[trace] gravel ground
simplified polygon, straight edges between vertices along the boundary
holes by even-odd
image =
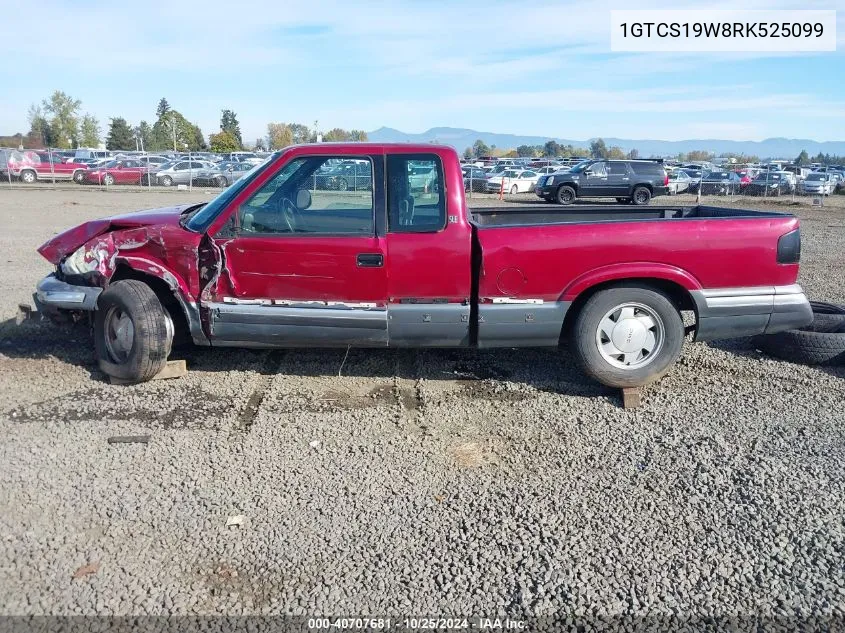
[[[845,617],[845,369],[804,367],[764,358],[745,340],[686,345],[682,359],[665,379],[647,389],[641,409],[624,411],[617,393],[584,379],[566,354],[549,351],[350,351],[335,350],[188,352],[188,377],[130,387],[111,386],[96,369],[86,329],[29,322],[15,326],[15,311],[49,267],[33,249],[54,233],[88,218],[202,196],[180,192],[0,191],[0,248],[4,254],[0,316],[0,614],[477,614],[608,616],[753,616],[786,618]],[[838,199],[823,209],[775,205],[803,217],[802,281],[812,298],[845,302],[845,207]],[[149,444],[109,444],[108,436],[149,434]],[[227,518],[243,514],[243,525],[226,527]],[[496,203],[476,194],[473,204]]]

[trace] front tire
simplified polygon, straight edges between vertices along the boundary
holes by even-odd
[[[172,177],[168,176],[164,176],[161,180],[161,184],[166,187],[168,187],[172,186],[173,182],[173,181]]]
[[[223,176],[218,176],[216,182],[217,186],[220,188],[224,188],[228,185],[226,178]]]
[[[115,181],[114,178],[111,174],[105,174],[103,178],[103,184],[106,186],[113,186]]]
[[[517,185],[513,185],[510,189],[510,194],[513,195],[517,194],[519,191],[519,189]]]
[[[73,181],[77,183],[78,184],[83,184],[85,175],[83,170],[78,170],[73,173]]]
[[[648,205],[651,199],[651,194],[650,190],[646,187],[636,187],[632,193],[632,200],[635,205]]]
[[[578,362],[588,376],[605,385],[618,388],[641,386],[659,379],[680,356],[685,334],[683,321],[678,310],[669,297],[659,290],[640,286],[617,286],[595,293],[582,307],[577,317],[572,334],[572,347]]]
[[[562,185],[557,191],[555,197],[557,203],[563,205],[568,205],[573,203],[576,198],[576,193],[573,187],[566,185]]]
[[[110,376],[134,383],[149,381],[164,368],[171,349],[174,331],[172,321],[156,295],[148,285],[138,280],[124,280],[115,282],[100,295],[94,323],[95,350],[100,369]]]

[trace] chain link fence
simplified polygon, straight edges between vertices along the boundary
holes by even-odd
[[[53,149],[25,150],[0,148],[0,188],[82,188],[127,192],[134,191],[201,190],[209,195],[230,186],[263,161],[267,154],[240,152],[218,156],[209,152],[149,154],[94,151],[86,152]],[[845,199],[845,167],[820,165],[813,167],[777,164],[764,167],[725,165],[702,169],[667,164],[668,196],[652,196],[651,204],[699,204],[710,205],[773,202],[842,206],[841,200]],[[489,171],[467,164],[464,168],[464,189],[468,198],[478,204],[505,202],[544,202],[535,193],[536,182],[553,171],[567,168],[560,165],[530,166],[510,165]],[[373,175],[368,161],[338,160],[329,162],[312,176],[311,190],[371,191]],[[601,195],[591,195],[590,191],[579,192],[576,203],[631,203],[631,191],[610,191],[611,183],[596,182],[592,191]],[[421,173],[410,176],[421,183],[430,175]]]

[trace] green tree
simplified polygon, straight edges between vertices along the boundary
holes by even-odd
[[[326,132],[323,136],[323,140],[326,142],[343,142],[351,140],[349,132],[343,129],[339,128],[334,128]]]
[[[222,131],[216,134],[211,134],[209,138],[210,142],[210,148],[212,152],[221,153],[225,153],[237,151],[241,150],[241,145],[233,133],[225,130],[220,130]]]
[[[265,151],[266,149],[266,144],[264,139],[260,137],[256,139],[254,146],[254,151]]]
[[[695,161],[699,162],[704,161],[711,161],[715,156],[711,153],[704,150],[694,150],[686,153],[686,161]]]
[[[490,147],[480,139],[479,139],[474,142],[472,148],[473,152],[476,157],[478,157],[490,155],[491,151]]]
[[[592,158],[601,158],[603,159],[608,157],[608,150],[605,143],[603,139],[599,138],[590,143],[590,154]]]
[[[608,159],[617,160],[625,159],[626,155],[624,151],[618,146],[613,146],[608,150],[607,157]]]
[[[166,98],[161,98],[159,102],[157,107],[156,114],[157,119],[160,119],[171,110],[170,106]]]
[[[549,140],[544,144],[543,149],[543,155],[547,157],[554,157],[560,155],[562,149],[559,143],[553,140]]]
[[[535,154],[535,150],[534,146],[525,145],[521,145],[516,148],[517,155],[520,157],[533,157]]]
[[[153,124],[153,137],[156,150],[167,150],[182,151],[186,150],[197,151],[206,146],[205,140],[199,127],[191,123],[178,111],[170,109]]]
[[[99,147],[101,130],[97,118],[90,113],[86,113],[81,119],[80,130],[80,144],[86,147],[93,148]]]
[[[366,132],[362,130],[357,130],[353,129],[350,133],[350,140],[356,142],[368,142],[368,136]]]
[[[111,119],[110,127],[106,141],[106,148],[110,150],[130,150],[135,149],[135,137],[131,128],[125,119],[121,117],[116,117]]]
[[[154,137],[152,128],[147,121],[141,121],[138,126],[134,129],[134,132],[142,146],[144,150],[151,151],[155,149]]]
[[[470,160],[474,158],[473,152],[471,148],[467,147],[464,151],[463,154],[463,158],[466,160]]]
[[[57,90],[47,99],[43,100],[42,105],[45,113],[50,116],[50,125],[52,145],[61,148],[69,148],[77,145],[78,135],[78,113],[81,106],[81,101],[73,98],[62,91]]]
[[[293,123],[288,126],[291,132],[291,144],[302,144],[316,141],[316,134],[312,132],[310,128],[303,124]]]
[[[809,154],[803,149],[795,160],[795,163],[800,166],[806,165],[810,163]]]
[[[639,153],[637,149],[636,148],[632,148],[628,153],[626,157],[627,159],[631,160],[635,160],[639,158]]]
[[[50,147],[52,144],[52,132],[48,121],[44,115],[40,106],[36,104],[32,104],[28,111],[28,118],[30,125],[30,129],[27,135],[29,140],[28,145],[35,147]]]
[[[193,132],[193,139],[188,143],[190,151],[203,151],[208,150],[208,144],[207,144],[203,133],[197,124],[192,124]],[[238,150],[242,148],[240,141]]]
[[[272,150],[277,150],[294,144],[293,133],[290,126],[284,123],[269,123],[267,127],[268,139],[268,148]]]
[[[227,109],[222,109],[220,127],[221,131],[229,132],[237,141],[240,147],[235,150],[229,150],[232,151],[236,151],[240,150],[243,144],[239,124],[236,113],[234,111]]]

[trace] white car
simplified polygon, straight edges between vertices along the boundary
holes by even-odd
[[[801,191],[806,194],[823,195],[829,195],[834,192],[836,185],[836,180],[832,174],[817,172],[811,172],[801,184]]]
[[[504,192],[514,194],[524,192],[530,192],[534,190],[539,176],[536,172],[529,170],[507,170],[488,179],[487,184],[487,192],[496,193],[504,189]]]
[[[676,195],[688,189],[693,181],[692,177],[685,170],[676,170],[668,174],[668,184],[667,186],[669,195]]]

